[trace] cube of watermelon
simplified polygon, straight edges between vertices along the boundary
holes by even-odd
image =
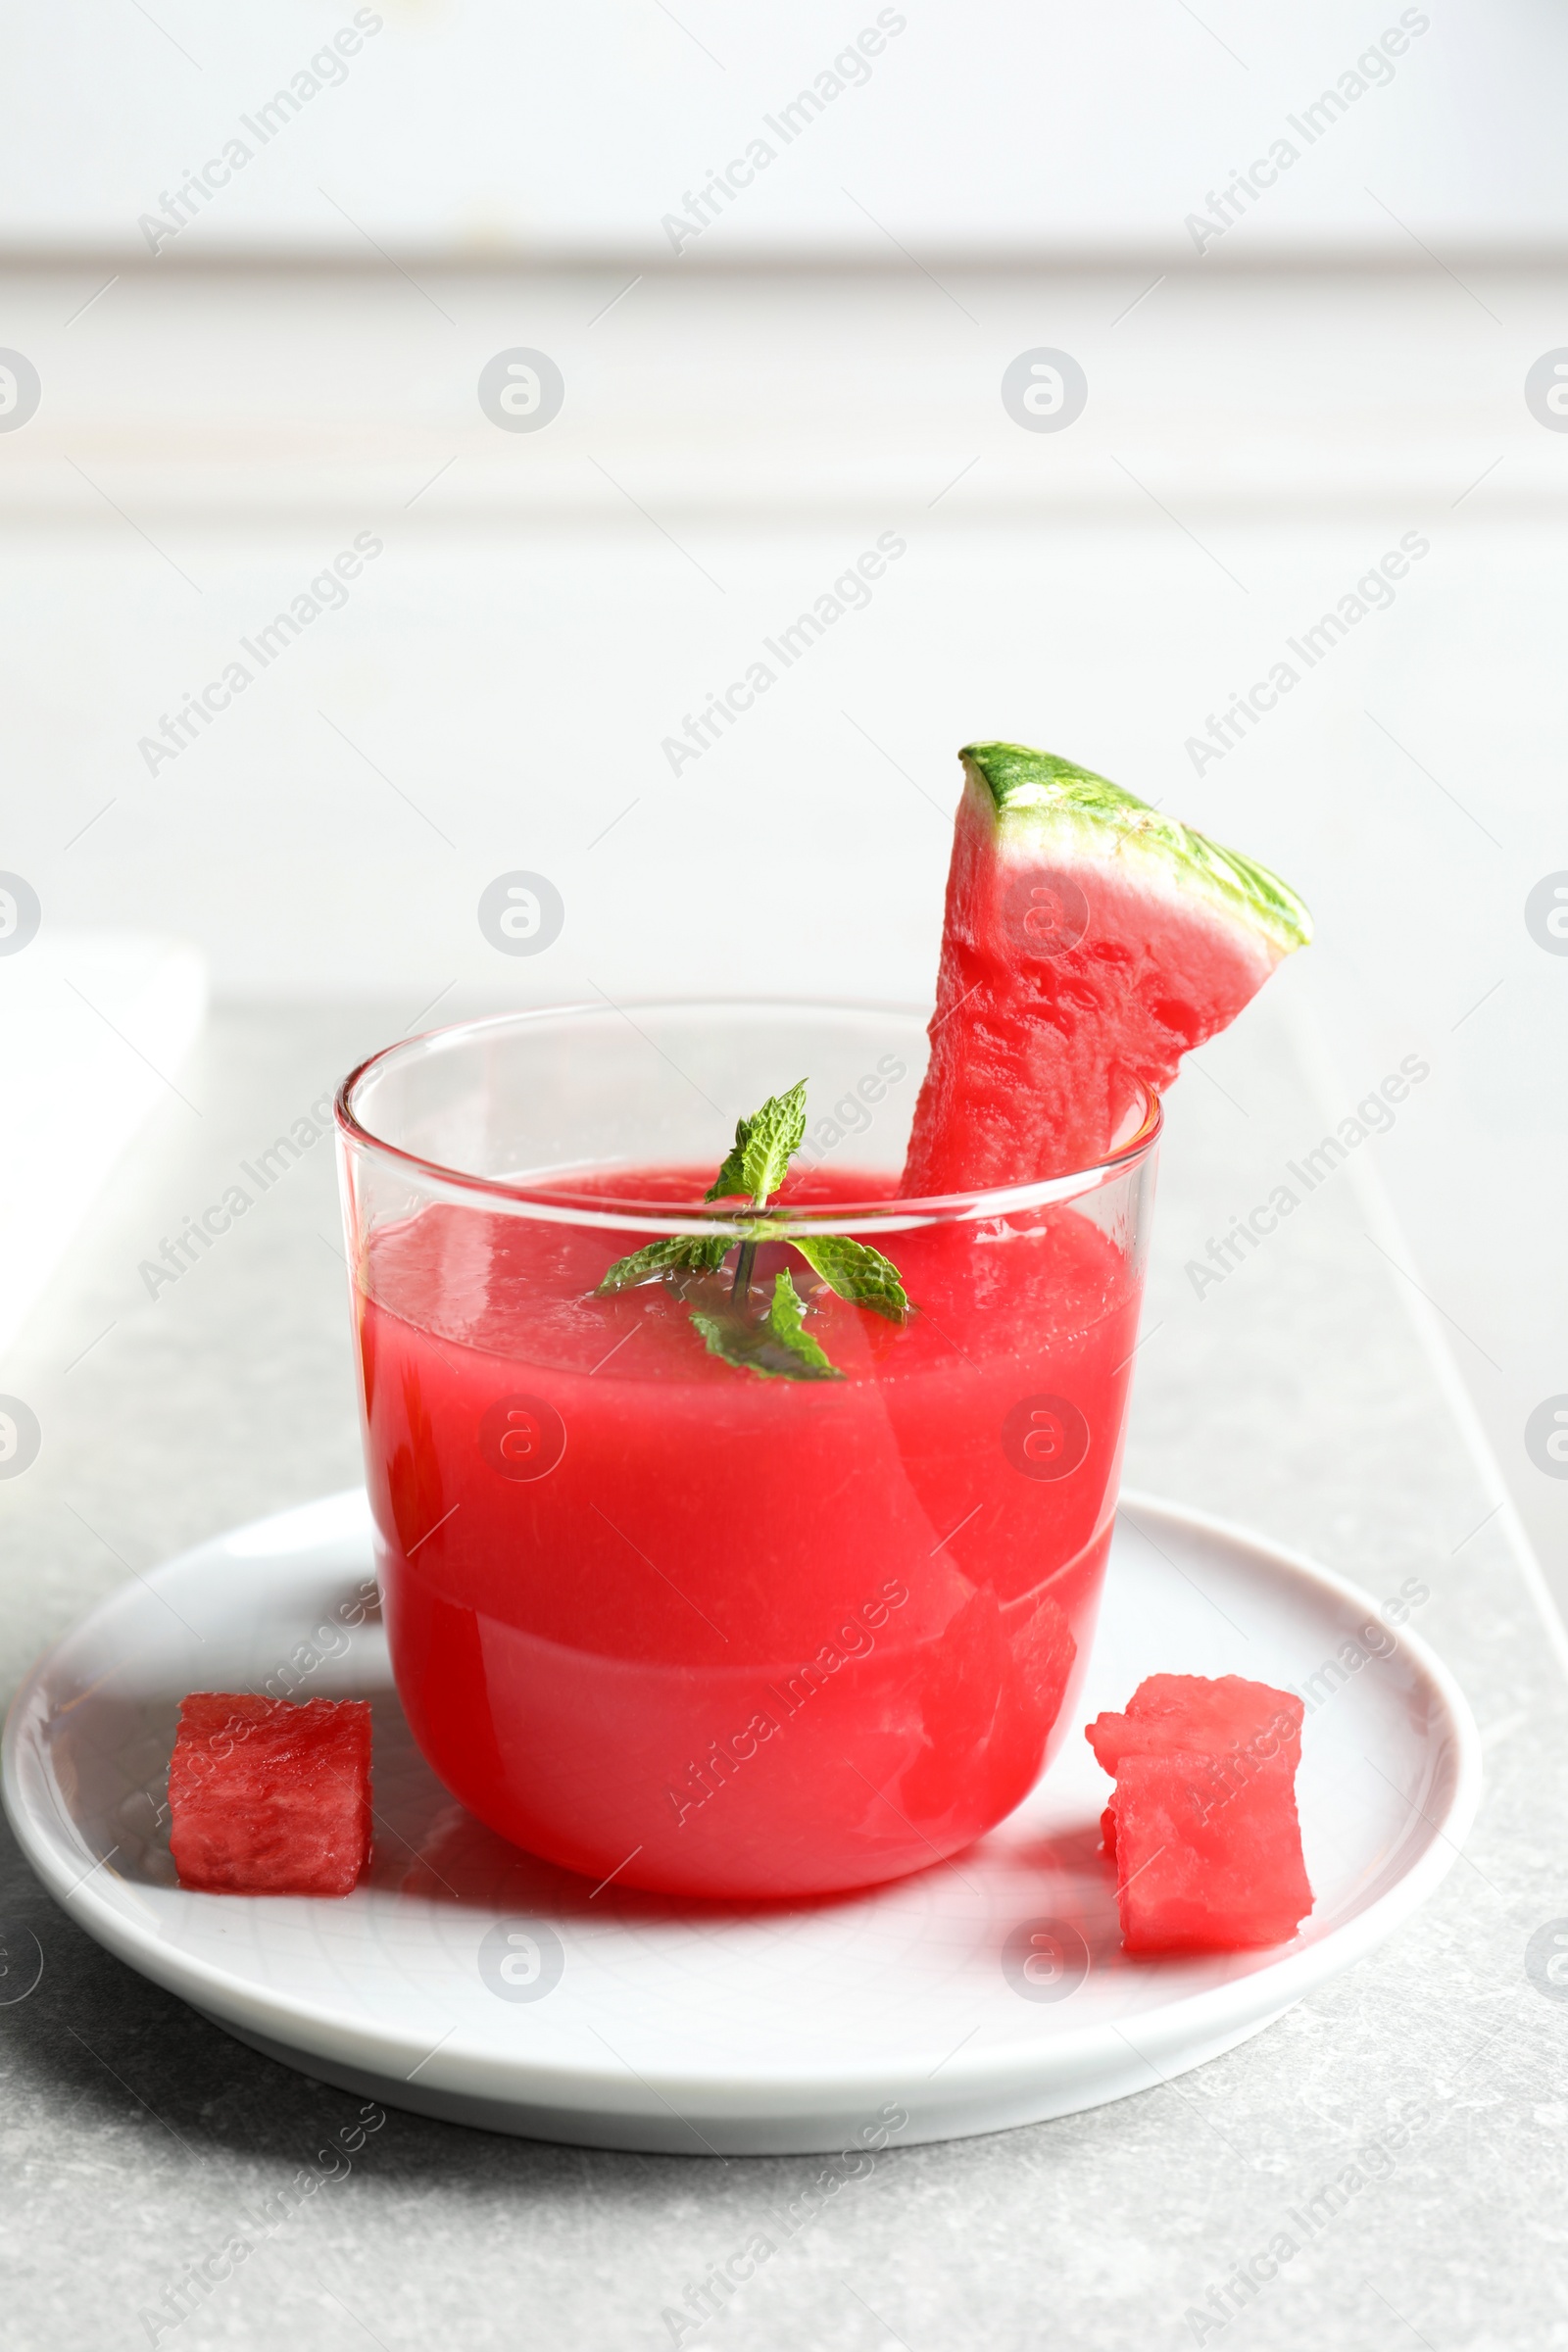
[[[1116,1861],[1123,1939],[1128,1951],[1250,1948],[1285,1941],[1311,1908],[1295,1797],[1303,1705],[1294,1694],[1243,1679],[1158,1675],[1142,1683],[1123,1713],[1104,1713],[1085,1730],[1100,1763],[1116,1778],[1116,1789],[1102,1818],[1103,1850]]]
[[[1163,1674],[1145,1678],[1121,1714],[1103,1713],[1085,1730],[1101,1767],[1115,1777],[1123,1753],[1163,1752],[1175,1746],[1200,1755],[1239,1752],[1257,1764],[1279,1759],[1293,1776],[1298,1765],[1303,1703],[1296,1694],[1235,1676],[1215,1678]]]
[[[367,1701],[315,1699],[299,1704],[247,1694],[202,1692],[184,1697],[170,1770],[171,1848],[182,1887],[215,1892],[344,1895],[353,1889],[368,1857],[370,1841],[371,1711]]]
[[[1172,1751],[1124,1755],[1117,1779],[1115,1823],[1118,1903],[1124,1946],[1131,1953],[1263,1947],[1287,1941],[1312,1908],[1293,1788],[1275,1770],[1226,1786],[1212,1758]]]

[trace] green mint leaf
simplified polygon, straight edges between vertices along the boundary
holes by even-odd
[[[745,1192],[759,1208],[782,1183],[791,1157],[804,1140],[807,1081],[803,1079],[782,1095],[768,1099],[758,1112],[737,1122],[735,1143],[706,1198],[712,1200]]]
[[[733,1196],[747,1191],[744,1156],[752,1122],[743,1117],[737,1123],[735,1143],[725,1159],[715,1179],[703,1197],[709,1201]]]
[[[791,1232],[790,1243],[837,1296],[902,1325],[908,1317],[908,1300],[897,1268],[877,1250],[845,1237],[826,1235],[806,1237]]]
[[[766,1315],[764,1327],[778,1343],[789,1349],[809,1371],[812,1377],[844,1377],[833,1365],[819,1344],[805,1328],[805,1306],[788,1273],[780,1270],[775,1279],[774,1294]],[[804,1081],[801,1091],[804,1100]]]
[[[734,1367],[753,1371],[761,1376],[811,1380],[843,1378],[814,1338],[805,1330],[805,1307],[787,1273],[780,1272],[775,1280],[773,1296],[765,1316],[758,1322],[731,1315],[714,1315],[692,1308],[692,1320],[710,1351]]]
[[[805,1137],[807,1080],[803,1079],[782,1095],[769,1099],[748,1123],[748,1131],[742,1154],[743,1174],[755,1205],[760,1208],[783,1182],[790,1159],[799,1149]]]
[[[733,1243],[725,1237],[673,1236],[653,1243],[611,1265],[593,1295],[607,1297],[682,1270],[716,1271]]]

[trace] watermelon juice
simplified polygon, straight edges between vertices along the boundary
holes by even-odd
[[[1141,1136],[1070,1198],[1014,1196],[994,1214],[900,1201],[889,1169],[792,1175],[774,1204],[787,1222],[869,1234],[896,1260],[913,1310],[902,1329],[831,1295],[780,1239],[760,1243],[753,1277],[764,1292],[788,1261],[838,1379],[766,1379],[708,1351],[684,1298],[662,1282],[596,1298],[605,1270],[651,1231],[697,1217],[711,1163],[628,1168],[551,1179],[551,1192],[409,1181],[376,1191],[345,1130],[366,1451],[394,1677],[417,1744],[451,1792],[507,1838],[588,1877],[689,1895],[756,1898],[832,1892],[915,1871],[972,1840],[1026,1795],[1065,1731],[1087,1657],[1107,1552],[1142,1283],[1142,1241],[1158,1112]],[[734,1256],[695,1288],[728,1295]]]

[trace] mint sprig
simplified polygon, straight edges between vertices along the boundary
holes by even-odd
[[[762,1214],[805,1138],[807,1081],[803,1080],[737,1122],[735,1142],[704,1199],[710,1201],[743,1196],[751,1204],[734,1219],[741,1229],[735,1271],[727,1298],[716,1279],[735,1241],[720,1235],[672,1236],[653,1243],[611,1265],[594,1294],[606,1297],[657,1280],[670,1281],[686,1296],[689,1314],[710,1351],[735,1367],[769,1377],[835,1379],[843,1377],[806,1325],[807,1307],[787,1271],[778,1272],[766,1306],[757,1312],[752,1298],[752,1272],[760,1242],[776,1239],[793,1249],[834,1294],[902,1326],[910,1307],[898,1269],[871,1246],[836,1235],[798,1235],[786,1223]]]

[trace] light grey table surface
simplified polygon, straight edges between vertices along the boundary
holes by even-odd
[[[1183,1266],[1325,1132],[1276,1009],[1261,1004],[1173,1093],[1127,1479],[1254,1526],[1388,1596],[1411,1574],[1433,1588],[1414,1622],[1460,1677],[1486,1738],[1488,1778],[1477,1830],[1434,1901],[1385,1947],[1236,2052],[1169,2085],[1085,2115],[989,2137],[889,2153],[686,2343],[737,2351],[1041,2346],[1554,2346],[1568,2342],[1568,2007],[1526,1974],[1530,1936],[1568,1909],[1568,1730],[1561,1654],[1401,1298],[1352,1167],[1323,1185],[1254,1257],[1198,1299]],[[165,2295],[357,2112],[359,2102],[256,2055],[94,1946],[45,1896],[6,1835],[0,1916],[42,1945],[43,1977],[25,1999],[0,2000],[5,2340],[24,2346],[270,2345],[653,2347],[672,2340],[661,2312],[810,2180],[820,2159],[717,2160],[591,2153],[466,2131],[394,2111],[351,2167],[175,2327]],[[331,1161],[322,1143],[178,1284],[148,1298],[137,1265],[401,1016],[344,1008],[220,1012],[173,1098],[122,1169],[3,1375],[41,1417],[44,1448],[27,1475],[0,1485],[5,1689],[74,1618],[122,1580],[200,1537],[354,1481],[359,1467]],[[1206,2298],[1411,2101],[1428,2119],[1248,2305],[1222,2324]]]

